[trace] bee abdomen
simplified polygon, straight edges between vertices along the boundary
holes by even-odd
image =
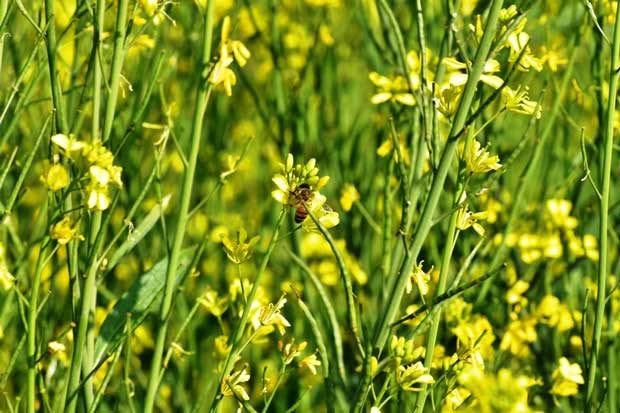
[[[308,213],[305,208],[301,207],[303,208],[297,208],[296,210],[295,217],[295,221],[296,223],[300,223],[304,221],[308,215]]]

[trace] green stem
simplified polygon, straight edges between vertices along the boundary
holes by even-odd
[[[67,413],[74,413],[76,409],[78,400],[77,393],[80,387],[80,372],[83,361],[88,355],[84,354],[88,352],[86,340],[89,327],[89,316],[91,312],[92,302],[96,292],[96,276],[99,265],[96,253],[94,251],[91,257],[87,276],[84,282],[84,287],[81,297],[81,303],[77,331],[77,336],[74,347],[69,375],[69,380],[64,402],[68,403],[65,409],[60,410]],[[99,248],[94,247],[96,251]],[[89,377],[87,381],[91,381]]]
[[[585,412],[590,412],[594,404],[593,401],[597,364],[599,357],[601,332],[605,314],[605,292],[608,269],[608,221],[609,201],[611,182],[611,165],[613,152],[614,126],[614,118],[619,76],[618,67],[620,63],[620,7],[616,14],[612,50],[606,120],[606,126],[604,144],[602,177],[603,181],[600,202],[600,218],[599,237],[600,253],[598,273],[596,311],[594,322],[594,328],[588,375]]]
[[[450,263],[457,235],[457,229],[456,227],[459,210],[455,209],[451,214],[440,270],[439,280],[435,297],[439,297],[445,292],[448,278]],[[424,362],[424,367],[430,369],[431,366],[441,318],[441,307],[439,307],[433,316],[429,333],[428,333],[425,357]],[[421,413],[423,412],[426,399],[428,392],[426,383],[422,387],[422,392],[418,394],[416,406],[416,412]],[[460,195],[454,199],[453,205],[458,206]]]
[[[128,0],[119,0],[117,10],[117,14],[115,32],[114,50],[110,78],[110,90],[106,105],[104,125],[102,139],[104,143],[109,139],[114,119],[114,115],[118,94],[121,71],[125,53],[125,44],[126,28]],[[100,65],[95,64],[97,69],[95,76],[99,75],[99,82],[101,82],[101,72]],[[97,21],[103,23],[99,16],[99,3],[104,0],[98,0],[97,9]],[[97,28],[103,31],[103,24]],[[97,122],[99,121],[97,113]]]
[[[103,35],[103,31],[105,11],[105,0],[97,0],[96,9],[93,44],[95,60],[94,66],[93,89],[93,99],[92,122],[92,126],[91,133],[93,141],[99,138],[100,118],[101,94],[102,74],[101,65],[97,63],[98,56],[100,55],[101,41]]]
[[[44,239],[41,244],[36,266],[32,288],[31,297],[29,303],[29,309],[27,339],[28,380],[27,383],[27,409],[28,413],[35,413],[36,385],[36,361],[37,357],[36,350],[36,324],[38,309],[38,299],[41,282],[41,275],[46,261],[44,258],[47,248],[48,239]]]
[[[188,219],[188,214],[202,131],[204,116],[212,89],[203,77],[198,77],[199,89],[194,112],[191,135],[191,148],[187,167],[184,174],[181,196],[181,202],[178,215],[178,222],[174,236],[172,248],[166,274],[166,281],[164,294],[159,316],[159,326],[149,378],[144,410],[145,413],[152,413],[156,395],[160,380],[160,372],[173,296],[179,258]],[[201,63],[205,68],[210,59],[214,16],[214,0],[209,0],[204,18],[204,26]]]
[[[263,413],[267,413],[273,399],[280,385],[285,373],[286,365],[283,360],[278,377],[273,390],[265,404],[261,412]]]
[[[56,122],[56,128],[62,133],[67,133],[68,129],[67,122],[65,117],[61,86],[57,76],[56,59],[56,34],[55,25],[54,0],[45,0],[45,9],[47,25],[47,43],[48,62],[53,104],[55,110]]]

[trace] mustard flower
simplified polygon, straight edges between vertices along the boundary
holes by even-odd
[[[63,352],[67,350],[66,349],[65,345],[57,341],[52,341],[48,343],[47,347],[50,354],[55,354],[59,352]]]
[[[227,296],[219,297],[217,291],[211,289],[207,289],[197,300],[206,310],[218,318],[222,316],[227,309],[229,304],[229,300]]]
[[[65,245],[72,240],[77,239],[83,239],[83,237],[78,234],[78,228],[73,223],[70,217],[67,214],[63,219],[58,222],[51,227],[50,234],[51,238],[57,240],[60,245]]]
[[[537,111],[538,103],[530,100],[529,99],[527,87],[522,89],[520,85],[515,91],[506,85],[501,92],[501,104],[506,107],[507,110],[517,113],[536,116],[537,120],[541,118],[542,111],[539,106]]]
[[[89,171],[90,183],[86,186],[87,196],[87,204],[89,209],[103,211],[109,207],[111,200],[108,193],[108,184],[110,181],[110,175],[106,170],[96,165],[90,167]]]
[[[457,380],[459,385],[471,393],[470,397],[475,405],[475,409],[465,409],[466,411],[487,412],[509,412],[532,413],[537,412],[528,405],[528,388],[541,383],[538,381],[526,376],[522,375],[515,376],[511,371],[505,368],[501,369],[495,374],[485,371],[480,368],[473,366],[467,366],[459,375]],[[463,409],[459,409],[455,411],[460,411]]]
[[[457,412],[459,408],[472,393],[466,389],[462,387],[456,387],[447,394],[444,399],[444,404],[442,409],[442,413],[448,413]]]
[[[430,275],[433,270],[433,266],[427,271],[425,272],[422,267],[423,262],[422,260],[419,264],[415,264],[410,276],[408,280],[406,286],[406,291],[409,295],[413,288],[413,282],[415,282],[419,292],[423,296],[428,294],[431,277]]]
[[[545,202],[545,208],[551,219],[552,224],[558,228],[575,229],[578,224],[578,220],[570,215],[572,208],[572,202],[564,199],[550,199]]]
[[[526,32],[522,31],[518,33],[514,32],[509,35],[507,42],[510,49],[509,62],[512,63],[518,59],[524,47],[526,47],[525,51],[519,63],[518,70],[527,72],[531,68],[539,72],[542,71],[543,66],[541,60],[535,57],[534,57],[528,44],[530,37]]]
[[[549,326],[557,328],[561,332],[569,330],[574,327],[573,316],[570,311],[569,308],[556,297],[552,295],[546,295],[540,302],[537,309],[537,313],[539,317],[540,322]]]
[[[277,188],[276,190],[272,191],[272,197],[278,202],[286,206],[295,206],[297,202],[295,199],[294,194],[299,185],[306,184],[312,192],[318,191],[326,185],[329,180],[329,176],[318,177],[319,169],[316,165],[316,161],[313,157],[305,164],[298,164],[294,165],[294,159],[293,155],[289,153],[287,157],[286,164],[279,164],[280,173],[276,174],[272,179]]]
[[[345,184],[342,191],[340,199],[340,204],[344,211],[350,211],[354,203],[360,200],[360,195],[356,188],[351,184]]]
[[[456,225],[459,230],[465,230],[471,227],[481,236],[484,236],[485,230],[483,226],[477,222],[480,220],[486,220],[488,214],[486,211],[474,213],[468,210],[464,206],[458,210],[457,215],[457,223]]]
[[[229,38],[231,29],[231,20],[229,16],[226,16],[223,21],[221,31],[221,36],[219,50],[220,51],[218,59],[210,74],[208,81],[216,87],[224,89],[227,96],[232,96],[232,88],[236,83],[236,76],[234,72],[230,67],[233,61],[237,61],[240,67],[244,67],[251,55],[246,46],[240,40],[234,40]]]
[[[310,210],[315,216],[321,225],[327,229],[334,227],[339,224],[339,214],[331,209],[326,205],[325,206],[326,197],[317,192],[307,205]],[[317,232],[318,228],[309,215],[302,223],[302,230],[305,232]]]
[[[229,39],[231,28],[231,20],[229,16],[226,16],[223,21],[221,30],[220,49],[220,60],[226,58],[232,54],[240,67],[244,67],[251,55],[250,51],[247,48],[241,41]]]
[[[216,359],[221,361],[225,359],[232,348],[232,344],[228,344],[228,340],[229,340],[228,336],[224,335],[220,335],[214,339],[214,355]]]
[[[287,328],[291,326],[287,319],[281,314],[281,311],[287,301],[283,295],[274,306],[274,304],[270,303],[267,305],[261,307],[257,314],[258,324],[264,326],[274,326],[279,330],[280,335],[284,335],[286,326]]]
[[[468,78],[467,69],[467,65],[452,57],[448,57],[441,60],[448,72],[447,75],[447,80],[449,84],[455,87],[465,86]],[[504,82],[502,78],[493,74],[500,70],[500,66],[499,62],[493,59],[489,59],[485,64],[483,69],[483,73],[480,78],[480,81],[495,89],[501,87]]]
[[[559,70],[559,66],[568,64],[568,60],[564,55],[557,51],[548,49],[545,45],[541,47],[543,55],[540,60],[542,64],[547,64],[551,72],[556,72]]]
[[[80,151],[86,147],[86,143],[75,139],[75,136],[72,134],[67,135],[63,134],[57,134],[51,137],[51,141],[56,145],[64,150],[65,154],[68,158],[72,157],[73,153]]]
[[[410,391],[417,392],[422,391],[422,387],[415,385],[433,384],[435,381],[431,374],[429,369],[423,366],[422,362],[419,361],[408,366],[400,365],[396,371],[396,383],[405,391]]]
[[[508,304],[515,304],[521,302],[523,298],[523,294],[529,289],[530,284],[527,282],[522,280],[518,280],[517,282],[512,285],[506,293],[505,298]]]
[[[295,339],[294,338],[287,342],[286,343],[281,340],[278,341],[278,348],[282,355],[283,360],[285,365],[290,364],[294,359],[300,355],[303,350],[307,347],[307,343],[308,342],[304,341],[298,344],[295,343]]]
[[[321,365],[321,363],[317,358],[315,354],[314,353],[306,357],[299,362],[299,367],[302,368],[306,368],[313,374],[311,375],[316,375],[317,373],[317,367]]]
[[[244,400],[249,400],[249,396],[242,384],[248,382],[251,377],[247,372],[245,368],[243,369],[232,373],[227,376],[223,381],[221,387],[221,391],[224,396],[234,396],[240,398]]]
[[[578,363],[571,364],[567,358],[563,357],[559,359],[559,364],[552,374],[552,387],[550,391],[553,395],[562,396],[570,396],[578,393],[578,384],[584,384],[584,379],[582,375],[582,369]]]
[[[253,248],[260,238],[260,236],[256,236],[252,238],[247,242],[245,242],[247,238],[247,232],[242,228],[237,232],[237,236],[235,240],[231,240],[227,235],[222,236],[221,240],[226,254],[230,261],[234,263],[239,264],[249,260],[252,256]]]
[[[5,248],[1,241],[0,243],[0,286],[6,291],[12,288],[14,284],[13,284],[15,279],[13,275],[9,272],[5,256]]]
[[[394,356],[396,357],[399,365],[402,363],[407,364],[412,362],[416,360],[425,355],[425,347],[421,346],[417,346],[414,339],[405,340],[405,338],[394,335],[392,338],[391,344],[390,346]]]
[[[236,76],[233,70],[228,67],[232,64],[233,60],[232,56],[227,56],[219,59],[215,65],[209,77],[209,82],[216,87],[222,88],[225,92],[228,97],[232,96],[232,88],[236,83]]]
[[[55,163],[40,177],[41,180],[48,189],[54,192],[64,188],[68,187],[70,182],[69,174],[65,167],[61,164]]]
[[[483,173],[500,169],[502,165],[499,162],[499,157],[496,155],[492,155],[484,148],[482,148],[480,142],[475,139],[473,139],[470,145],[468,153],[464,153],[465,149],[465,142],[461,142],[459,146],[459,154],[465,161],[468,170],[473,173]]]
[[[463,90],[463,87],[454,86],[448,83],[435,88],[435,103],[437,106],[440,113],[447,117],[451,116],[455,113],[461,98]]]
[[[528,345],[536,341],[537,339],[537,334],[535,329],[537,321],[537,318],[533,316],[528,316],[521,319],[515,319],[509,323],[500,344],[500,350],[504,351],[508,350],[511,353],[517,356],[522,357],[528,356],[530,352]]]
[[[400,152],[406,165],[410,165],[410,155],[405,135],[400,133],[398,136],[398,141]],[[381,144],[376,151],[377,155],[384,157],[388,155],[392,152],[394,146],[392,137],[388,136]],[[396,155],[396,159],[398,162],[398,155]]]
[[[415,105],[415,98],[409,91],[409,86],[406,79],[401,76],[390,78],[381,75],[375,72],[370,72],[369,77],[370,81],[378,88],[378,92],[371,97],[371,103],[377,105],[389,101],[393,101],[404,105],[411,106]]]

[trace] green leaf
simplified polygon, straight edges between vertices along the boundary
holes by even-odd
[[[169,203],[171,195],[167,195],[162,199],[162,203],[154,206],[147,215],[133,231],[129,235],[125,241],[121,244],[109,260],[107,267],[110,270],[115,267],[122,258],[129,252],[143,239],[159,220],[163,210],[165,210]]]
[[[157,263],[148,271],[136,280],[133,284],[121,297],[107,316],[100,329],[95,346],[95,365],[99,364],[104,357],[112,352],[118,346],[128,333],[125,329],[129,313],[131,317],[131,331],[135,330],[145,319],[151,310],[158,308],[154,303],[161,301],[161,293],[164,288],[168,263],[168,257]],[[178,276],[186,273],[194,255],[195,246],[181,251],[178,269]],[[176,276],[178,286],[186,277]]]

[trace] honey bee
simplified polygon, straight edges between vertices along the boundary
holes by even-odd
[[[307,183],[302,183],[295,188],[295,190],[291,191],[292,199],[292,206],[296,209],[295,216],[295,222],[300,223],[304,221],[309,214],[304,205],[304,201],[306,203],[310,201],[314,194],[310,187]]]

